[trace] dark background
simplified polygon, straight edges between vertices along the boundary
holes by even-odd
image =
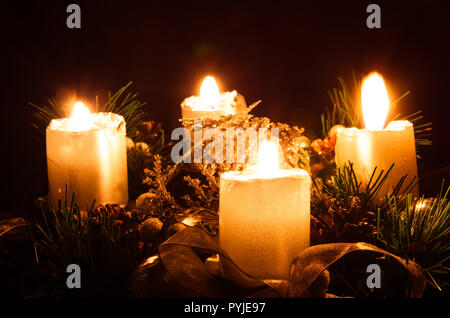
[[[219,80],[221,91],[237,89],[249,103],[262,98],[263,103],[253,112],[271,119],[305,127],[310,135],[320,135],[320,115],[330,103],[326,92],[337,85],[337,76],[351,80],[352,70],[362,74],[375,70],[381,72],[387,81],[391,98],[397,97],[410,89],[411,93],[398,107],[397,111],[407,114],[422,110],[427,121],[433,122],[433,145],[424,151],[421,163],[427,171],[448,165],[449,129],[449,20],[444,1],[373,1],[381,6],[381,29],[367,29],[366,24],[368,1],[255,1],[251,2],[229,1],[62,1],[21,1],[2,3],[0,21],[3,86],[1,95],[2,123],[2,157],[7,160],[2,165],[2,209],[10,209],[25,198],[32,198],[45,193],[47,187],[45,155],[45,138],[32,125],[32,110],[27,103],[46,104],[47,98],[57,96],[63,91],[75,90],[81,99],[94,104],[96,94],[103,97],[107,90],[116,90],[130,81],[142,100],[147,102],[146,110],[152,119],[163,123],[167,131],[177,126],[180,115],[179,105],[184,98],[197,93],[202,77],[213,74]],[[81,29],[67,29],[66,24],[66,6],[74,2],[81,6]]]

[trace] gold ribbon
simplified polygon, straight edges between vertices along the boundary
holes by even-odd
[[[159,247],[159,257],[170,279],[165,279],[175,288],[183,291],[177,294],[186,297],[231,297],[235,296],[266,297],[337,297],[326,293],[329,282],[328,268],[337,261],[346,255],[353,252],[374,253],[394,258],[407,272],[411,281],[410,297],[421,297],[426,285],[425,276],[421,267],[413,261],[408,261],[377,247],[367,243],[340,243],[324,244],[313,246],[299,253],[291,264],[289,280],[259,280],[244,273],[220,247],[216,237],[212,237],[199,227],[189,227],[171,237]],[[221,274],[213,274],[205,264],[205,259],[214,254],[218,254],[220,259],[219,265],[221,270]]]

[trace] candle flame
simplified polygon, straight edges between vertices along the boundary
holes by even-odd
[[[77,101],[74,105],[74,107],[71,114],[71,120],[74,130],[80,131],[89,129],[90,125],[90,116],[91,114],[89,110],[81,101]]]
[[[258,169],[262,172],[269,172],[278,169],[279,161],[278,144],[272,141],[265,141],[260,144],[259,148],[258,159]]]
[[[220,94],[219,89],[215,80],[213,76],[207,76],[204,80],[201,86],[200,91],[200,97],[203,103],[207,105],[208,106],[214,107],[218,105],[220,97]]]
[[[382,76],[376,72],[372,72],[362,81],[361,95],[362,109],[364,121],[367,129],[372,130],[379,130],[383,129],[389,108],[389,100],[384,81]]]

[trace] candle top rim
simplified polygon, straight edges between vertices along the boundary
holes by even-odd
[[[369,129],[365,128],[347,127],[339,128],[337,131],[337,135],[354,136],[355,136],[362,133],[385,133],[397,131],[403,131],[414,125],[410,122],[406,120],[397,120],[395,121],[391,121],[385,128],[381,129]]]
[[[309,178],[309,174],[306,170],[298,168],[292,168],[286,169],[278,168],[273,170],[267,171],[267,173],[262,172],[255,166],[251,166],[241,171],[231,171],[225,172],[221,174],[221,178],[228,180],[241,181],[248,181],[269,180],[273,180],[289,178]]]
[[[125,130],[125,122],[124,117],[118,114],[110,112],[100,112],[96,113],[89,113],[89,127],[85,129],[79,129],[74,127],[73,122],[73,118],[69,117],[52,119],[48,126],[47,125],[47,130],[58,131],[64,131],[70,133],[80,133],[97,130],[106,129],[106,128],[115,129],[121,127]]]
[[[215,105],[205,105],[201,97],[196,95],[185,98],[182,103],[180,107],[185,107],[195,111],[216,111],[220,110],[233,109],[235,105],[235,99],[238,94],[236,90],[229,92],[225,92],[219,93],[220,98],[218,104],[214,106]]]

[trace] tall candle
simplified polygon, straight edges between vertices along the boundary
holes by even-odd
[[[376,175],[372,180],[372,184],[381,170],[385,172],[394,164],[383,186],[378,193],[377,200],[382,200],[398,183],[403,176],[407,175],[401,190],[405,189],[413,179],[417,180],[417,170],[415,144],[413,124],[407,120],[392,121],[384,128],[384,124],[389,107],[389,101],[383,79],[378,73],[372,73],[363,81],[361,95],[363,113],[366,129],[348,128],[342,128],[338,130],[335,150],[337,167],[341,167],[349,162],[353,163],[354,172],[359,181],[366,187],[376,166]],[[418,186],[416,185],[412,190],[413,195],[418,196]]]
[[[49,197],[56,207],[58,200],[64,200],[67,185],[69,199],[74,192],[78,203],[83,210],[89,208],[95,199],[95,205],[110,203],[125,206],[128,201],[127,157],[126,148],[126,132],[124,118],[118,114],[110,113],[92,113],[81,103],[77,101],[72,113],[72,117],[52,120],[46,130],[46,141],[49,187]]]
[[[220,178],[219,237],[220,246],[224,249],[238,266],[247,273],[257,278],[288,278],[290,265],[297,254],[309,246],[310,234],[310,178],[308,173],[301,169],[278,169],[278,150],[274,142],[265,142],[260,145],[258,165],[248,168],[240,173],[236,171],[223,173]]]
[[[220,93],[219,89],[213,76],[207,76],[204,80],[200,88],[200,96],[192,96],[184,100],[181,105],[182,117],[184,119],[198,119],[207,118],[218,119],[220,116],[233,115],[239,111],[246,108],[246,106],[244,98],[234,90],[231,92]]]

